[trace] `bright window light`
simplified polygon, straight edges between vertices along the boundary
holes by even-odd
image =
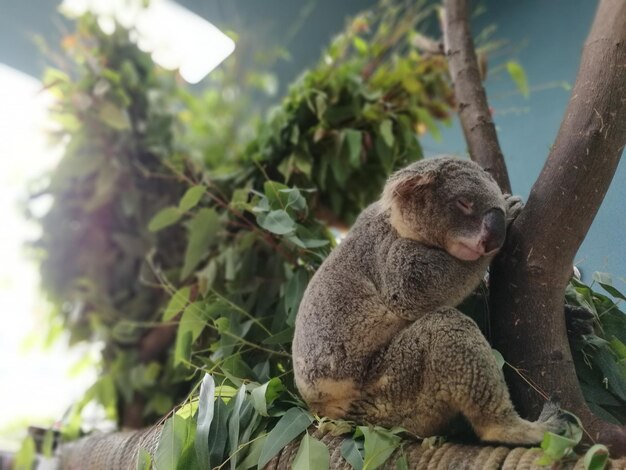
[[[20,436],[6,430],[23,418],[26,424],[45,424],[62,416],[65,411],[95,379],[95,370],[77,377],[67,378],[69,368],[94,349],[88,345],[70,350],[60,341],[44,352],[39,348],[24,351],[23,342],[34,331],[45,334],[48,305],[40,298],[38,268],[27,256],[24,249],[25,242],[37,238],[38,228],[26,221],[20,207],[27,196],[28,183],[47,171],[58,161],[61,149],[50,149],[45,128],[49,125],[46,109],[50,102],[50,96],[43,92],[39,81],[12,68],[0,63],[0,188],[0,259],[0,321],[3,326],[0,330],[0,449],[14,449],[18,448]],[[45,388],[45,398],[41,398]]]
[[[189,10],[170,0],[151,0],[148,8],[142,8],[138,1],[118,0],[64,0],[60,9],[73,17],[89,11],[98,16],[100,27],[106,32],[111,33],[114,29],[115,21],[127,28],[134,28],[137,33],[137,44],[144,50],[151,53],[154,61],[161,66],[171,70],[178,69],[182,77],[189,83],[197,83],[215,68],[235,50],[235,42],[209,22]]]

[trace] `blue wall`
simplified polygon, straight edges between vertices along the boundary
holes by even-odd
[[[526,198],[541,169],[556,135],[571,91],[558,86],[540,90],[533,90],[527,100],[521,96],[506,72],[497,68],[504,60],[516,59],[524,66],[532,90],[563,81],[573,86],[577,71],[582,47],[591,25],[597,2],[586,0],[493,0],[486,2],[486,12],[475,20],[472,26],[475,34],[487,25],[494,24],[498,28],[493,40],[508,40],[498,57],[490,58],[490,68],[497,69],[488,75],[486,86],[489,102],[495,113],[494,118],[512,182],[513,191]],[[622,160],[605,200],[575,260],[585,279],[590,280],[593,271],[613,272],[615,278],[626,276],[626,163]],[[444,130],[441,143],[428,138],[423,141],[426,155],[441,153],[467,154],[459,124],[455,121],[452,127]],[[615,287],[625,287],[618,280]]]

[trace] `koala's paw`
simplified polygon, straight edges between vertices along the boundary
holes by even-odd
[[[506,210],[506,218],[507,228],[521,212],[524,207],[524,204],[520,196],[505,194]]]
[[[578,419],[572,414],[561,409],[557,400],[550,399],[545,405],[537,421],[544,424],[545,431],[569,437],[575,434],[575,429],[580,427],[581,425]]]

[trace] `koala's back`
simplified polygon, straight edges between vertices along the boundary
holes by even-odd
[[[312,384],[322,380],[357,382],[367,371],[367,367],[376,352],[408,323],[391,312],[380,297],[380,276],[377,269],[388,248],[397,237],[388,222],[388,215],[381,213],[379,204],[375,203],[363,211],[347,236],[325,261],[312,278],[305,293],[298,313],[293,348],[296,383],[308,402],[315,402],[315,391],[311,390]],[[377,339],[372,340],[372,331],[378,331]]]

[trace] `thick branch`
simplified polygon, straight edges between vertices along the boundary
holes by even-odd
[[[525,209],[511,228],[505,248],[492,268],[492,300],[494,344],[511,364],[526,371],[526,375],[548,394],[558,393],[564,407],[579,415],[592,437],[609,444],[618,452],[626,454],[626,429],[622,427],[608,425],[592,415],[586,406],[577,381],[562,314],[564,289],[571,274],[573,259],[595,216],[614,175],[626,142],[626,0],[602,0],[583,52],[580,68],[560,130],[546,163],[532,190]],[[543,400],[513,373],[509,378],[514,399],[525,415],[536,414]]]
[[[445,13],[443,21],[445,51],[447,56],[450,74],[453,81],[459,116],[471,158],[491,174],[504,192],[511,193],[511,187],[503,155],[498,140],[494,124],[488,106],[485,91],[481,83],[479,68],[470,29],[467,4],[467,0],[444,0]]]

